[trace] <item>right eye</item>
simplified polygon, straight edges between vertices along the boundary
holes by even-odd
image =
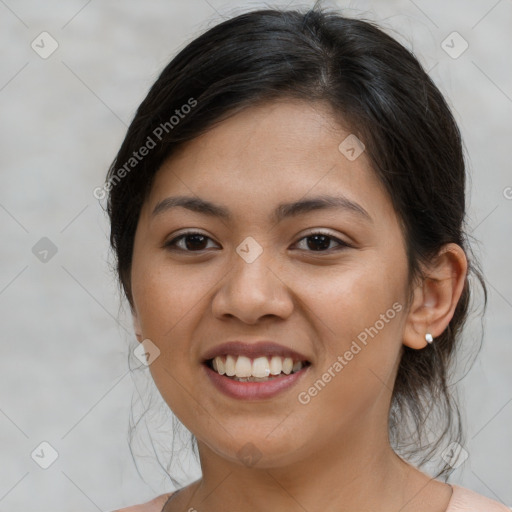
[[[199,252],[207,249],[207,241],[212,239],[205,235],[199,232],[190,231],[181,234],[174,238],[164,244],[164,247],[170,250],[176,250],[186,252]]]

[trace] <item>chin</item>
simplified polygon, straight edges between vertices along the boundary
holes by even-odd
[[[244,436],[243,431],[237,430],[233,437],[222,437],[222,439],[214,439],[210,437],[199,443],[201,452],[201,444],[207,445],[206,449],[227,460],[248,468],[265,469],[284,467],[295,463],[306,456],[305,440],[300,440],[292,437],[286,433],[281,433],[268,436],[269,429],[263,428],[255,431],[254,426]]]

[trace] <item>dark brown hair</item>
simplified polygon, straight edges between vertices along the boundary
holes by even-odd
[[[111,223],[111,244],[115,254],[119,279],[128,300],[132,306],[130,276],[134,236],[141,208],[151,188],[153,177],[163,162],[184,142],[193,139],[227,117],[249,106],[279,98],[291,97],[330,104],[341,125],[346,126],[363,141],[374,171],[384,185],[402,224],[407,249],[411,290],[421,275],[422,264],[430,262],[444,244],[454,242],[469,252],[465,230],[465,166],[459,129],[443,96],[413,54],[371,22],[353,19],[315,7],[307,11],[268,9],[243,14],[218,24],[188,44],[164,69],[139,107],[107,176],[105,188],[109,192],[107,208]],[[448,329],[423,350],[414,350],[404,346],[393,392],[389,428],[391,443],[410,458],[423,452],[421,464],[431,461],[438,448],[462,439],[460,412],[449,388],[448,371],[468,314],[470,287],[467,281]],[[435,422],[435,437],[424,447],[427,418]],[[469,270],[477,276],[487,297],[484,281],[471,259]],[[150,147],[147,154],[135,162],[130,160],[141,147]],[[450,466],[446,464],[437,476],[449,474]]]

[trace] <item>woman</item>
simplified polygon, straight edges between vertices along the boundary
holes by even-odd
[[[306,511],[453,512],[459,510],[506,511],[505,505],[429,476],[410,462],[421,451],[429,422],[437,435],[421,463],[432,461],[441,451],[444,464],[437,476],[446,476],[464,453],[457,408],[448,392],[450,364],[459,345],[470,298],[469,272],[481,277],[470,258],[463,227],[465,211],[465,171],[459,131],[444,99],[414,57],[405,48],[371,24],[315,9],[308,12],[268,10],[251,12],[223,22],[190,43],[162,73],[139,108],[107,177],[108,205],[119,278],[132,310],[136,336],[161,396],[197,441],[203,477],[179,491],[124,511]],[[397,455],[416,443],[409,460]]]

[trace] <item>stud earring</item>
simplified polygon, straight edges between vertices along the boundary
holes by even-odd
[[[429,344],[433,342],[433,335],[432,337],[431,333],[426,333],[425,335],[425,339]]]

